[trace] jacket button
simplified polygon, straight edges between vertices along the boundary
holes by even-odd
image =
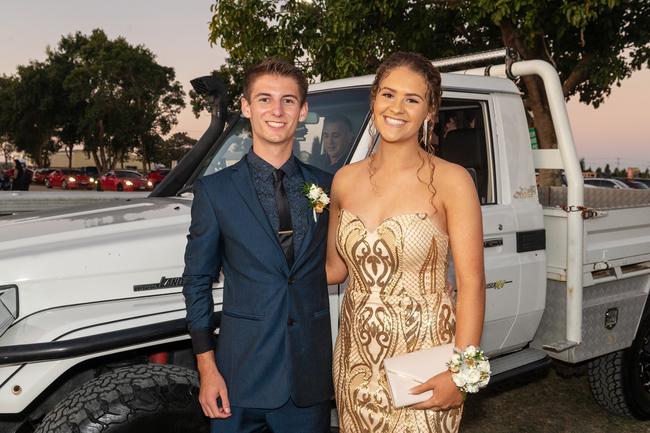
[[[288,319],[287,324],[289,325],[287,326],[292,326],[296,323],[294,319]]]
[[[291,285],[295,283],[295,279],[292,277],[291,276],[288,280],[288,283]]]

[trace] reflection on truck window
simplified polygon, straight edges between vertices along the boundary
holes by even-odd
[[[438,156],[446,160],[460,165],[466,168],[472,177],[476,185],[481,204],[495,203],[495,196],[492,186],[493,173],[488,142],[489,133],[486,129],[486,123],[484,106],[481,102],[457,99],[444,99],[441,105],[438,122],[436,126],[433,141],[435,152]]]
[[[309,112],[307,118],[297,128],[294,144],[294,154],[304,162],[333,173],[349,160],[355,143],[367,118],[369,109],[369,88],[362,88],[323,92],[308,95]],[[248,119],[240,117],[218,150],[207,159],[203,166],[202,175],[212,174],[241,160],[250,149],[252,144],[252,136]]]

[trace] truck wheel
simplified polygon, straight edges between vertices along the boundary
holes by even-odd
[[[117,369],[93,379],[74,391],[52,409],[34,433],[62,433],[66,432],[85,433],[172,433],[183,431],[202,433],[209,432],[209,420],[203,416],[198,400],[198,376],[196,372],[181,367],[170,365],[145,364]]]
[[[589,362],[588,372],[590,387],[595,400],[605,409],[615,414],[645,420],[650,419],[650,314],[646,313],[641,321],[635,340],[630,348],[605,355]]]

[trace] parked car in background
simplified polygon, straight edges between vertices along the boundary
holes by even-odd
[[[100,176],[96,184],[96,189],[99,191],[140,191],[153,189],[153,183],[147,180],[143,175],[136,171],[128,170],[112,170],[101,176]]]
[[[636,189],[650,189],[650,187],[644,183],[638,181],[633,179],[625,178],[618,178],[615,180],[618,180],[626,184],[629,188]]]
[[[79,167],[79,170],[89,177],[89,179],[90,183],[94,185],[101,174],[99,172],[96,166],[85,166],[83,167]]]
[[[44,181],[46,188],[52,188],[59,187],[63,189],[92,189],[95,183],[91,183],[88,176],[81,171],[76,169],[54,169],[47,177]]]
[[[149,180],[152,184],[154,188],[161,182],[170,171],[172,169],[166,168],[159,168],[157,169],[149,172],[147,176],[148,182]]]
[[[629,189],[630,187],[620,180],[616,179],[608,178],[584,178],[584,185],[591,185],[597,187],[617,189]]]
[[[643,184],[649,187],[650,189],[650,178],[633,178],[632,180]]]
[[[33,183],[44,184],[45,180],[55,169],[51,168],[39,168],[34,171],[34,174],[32,179]]]

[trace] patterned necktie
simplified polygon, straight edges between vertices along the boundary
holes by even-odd
[[[281,169],[277,169],[273,172],[274,188],[274,193],[279,216],[279,230],[278,235],[279,241],[286,258],[289,267],[293,266],[294,254],[292,238],[293,233],[290,210],[288,199],[282,180],[285,174]]]

